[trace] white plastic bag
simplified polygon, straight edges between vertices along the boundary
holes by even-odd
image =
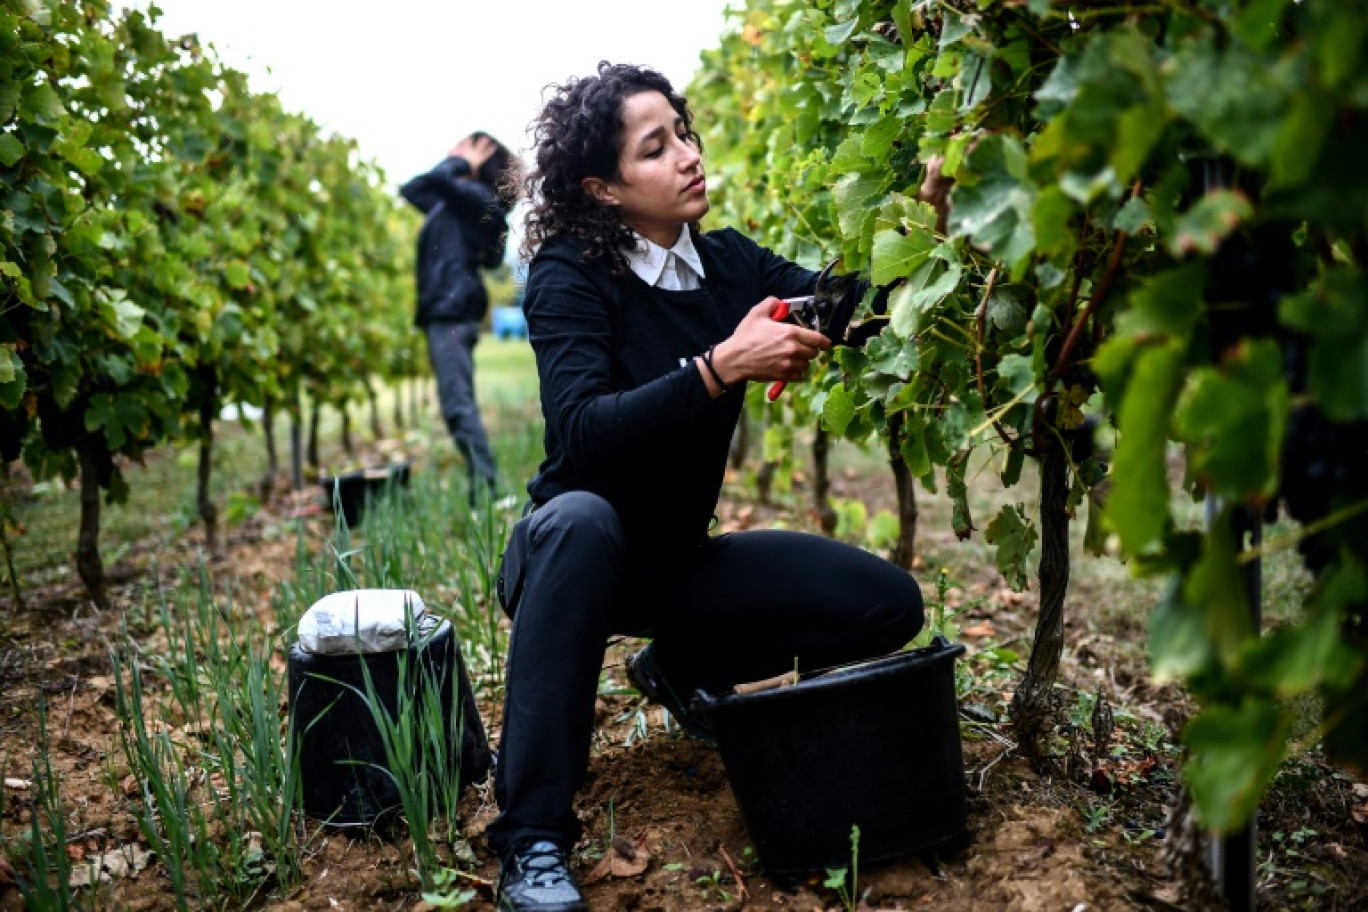
[[[410,643],[406,624],[411,624],[416,632],[425,628],[426,607],[421,597],[413,590],[390,589],[360,589],[333,593],[317,601],[302,617],[297,627],[299,645],[307,652],[318,654],[366,654],[406,649]]]

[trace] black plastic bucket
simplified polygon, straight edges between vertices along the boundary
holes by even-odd
[[[360,524],[368,501],[397,487],[408,487],[411,463],[402,463],[383,467],[356,471],[319,479],[319,483],[326,493],[329,505],[335,512],[340,509],[348,527],[353,528]]]
[[[441,735],[451,742],[460,737],[459,751],[451,750],[453,758],[459,757],[461,786],[484,780],[492,765],[491,754],[462,656],[451,623],[442,619],[405,650],[364,654],[328,655],[305,652],[296,642],[289,656],[290,713],[300,765],[302,800],[305,813],[335,825],[364,825],[401,808],[398,790],[387,772],[383,738],[362,695],[367,693],[364,663],[378,702],[392,718],[398,712],[401,658],[406,662],[405,683],[413,697],[421,696],[421,686],[440,687],[445,728]]]
[[[955,660],[965,648],[938,638],[933,645],[829,673],[789,687],[743,695],[712,697],[700,691],[698,696],[711,723],[732,789],[761,863],[769,873],[794,874],[850,865],[852,826],[860,826],[859,863],[877,861],[958,841],[967,831],[967,808],[954,676]]]

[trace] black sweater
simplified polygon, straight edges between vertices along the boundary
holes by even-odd
[[[476,268],[498,266],[504,255],[507,234],[506,209],[491,190],[478,180],[467,179],[471,168],[465,159],[454,155],[401,187],[402,196],[427,216],[418,238],[417,255],[418,304],[415,321],[417,325],[483,320],[488,304],[486,291]]]
[[[744,383],[713,401],[692,358],[730,335],[748,310],[768,295],[788,297],[812,293],[816,274],[783,259],[732,230],[726,229],[698,237],[695,244],[707,274],[702,288],[694,291],[668,291],[650,287],[633,273],[614,279],[603,264],[584,265],[576,241],[564,237],[547,240],[531,263],[524,304],[540,378],[547,458],[527,488],[536,504],[573,489],[597,493],[615,506],[632,546],[673,546],[698,542],[705,538],[722,484],[730,440],[743,402]]]

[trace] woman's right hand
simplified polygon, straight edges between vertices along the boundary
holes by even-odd
[[[809,364],[818,353],[831,347],[831,341],[820,332],[786,322],[778,322],[772,317],[784,303],[771,295],[750,310],[731,336],[714,348],[712,358],[714,366],[723,379],[729,384],[743,380],[771,380],[800,381],[806,377]]]

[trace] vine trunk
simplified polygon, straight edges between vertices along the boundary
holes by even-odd
[[[1040,610],[1027,670],[1013,697],[1011,715],[1019,741],[1028,756],[1039,757],[1041,736],[1049,727],[1056,709],[1052,688],[1057,678],[1064,642],[1064,602],[1070,575],[1067,502],[1069,486],[1067,456],[1062,447],[1049,443],[1041,459],[1040,522],[1041,532],[1041,556],[1038,571],[1040,594]]]
[[[910,571],[914,562],[917,526],[919,515],[915,489],[915,481],[903,455],[899,443],[904,416],[900,413],[890,417],[888,443],[889,462],[895,481],[897,502],[898,536],[889,559],[897,565]]]
[[[87,435],[79,445],[80,461],[80,523],[76,553],[76,566],[79,575],[93,601],[102,609],[108,608],[109,604],[103,566],[99,551],[101,501],[99,477],[100,445],[96,439]]]

